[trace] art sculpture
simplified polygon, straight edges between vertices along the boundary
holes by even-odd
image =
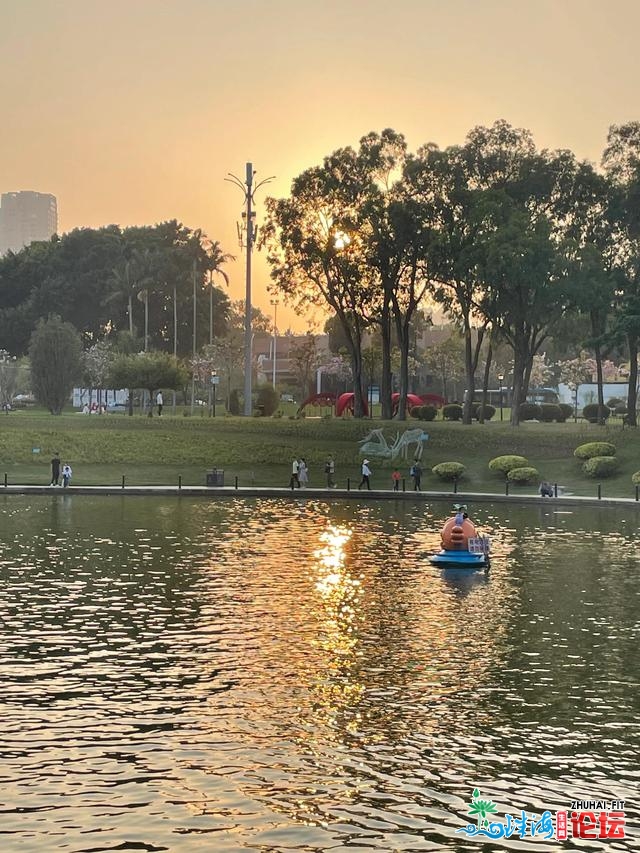
[[[400,454],[405,461],[408,457],[410,445],[415,445],[413,459],[418,462],[422,456],[424,444],[430,437],[420,428],[406,430],[401,436],[398,432],[394,441],[389,445],[381,429],[372,430],[360,443],[359,453],[368,457],[373,457],[381,459],[396,459]]]

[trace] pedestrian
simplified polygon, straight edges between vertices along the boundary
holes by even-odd
[[[297,458],[294,458],[292,464],[290,481],[289,486],[293,490],[295,487],[300,488],[299,471],[299,462]]]
[[[306,461],[303,456],[300,460],[298,470],[298,475],[299,483],[301,488],[305,488],[307,485],[309,480],[308,473],[308,467]]]
[[[400,471],[395,467],[392,473],[391,477],[393,485],[393,491],[399,491],[399,484],[401,477]]]
[[[421,480],[422,470],[419,462],[415,462],[412,468],[412,475],[414,482],[414,491],[420,491],[421,485]]]
[[[327,479],[327,488],[335,488],[334,480],[335,468],[335,463],[332,455],[329,455],[325,463],[324,471],[326,475]]]
[[[62,475],[63,487],[67,488],[71,480],[72,476],[72,470],[69,464],[65,464],[62,469]]]
[[[158,416],[162,416],[163,402],[163,397],[162,392],[160,389],[157,393],[156,398],[156,403],[158,412]]]
[[[539,492],[540,496],[545,497],[554,497],[554,491],[552,485],[547,481],[542,481],[539,488]]]
[[[368,490],[370,490],[370,477],[373,475],[369,467],[369,459],[364,459],[362,465],[362,478],[358,488],[359,489],[363,488],[361,487],[366,484]]]
[[[54,456],[51,460],[51,486],[59,486],[60,472],[61,462],[58,451],[54,451]]]

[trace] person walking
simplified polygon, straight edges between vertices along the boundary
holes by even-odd
[[[69,464],[65,464],[62,469],[62,475],[63,487],[67,488],[71,480],[72,476],[72,470]]]
[[[420,491],[421,487],[421,482],[422,468],[417,460],[412,467],[412,475],[414,482],[414,491]]]
[[[156,397],[156,401],[158,417],[162,415],[163,403],[163,399],[162,390],[158,390]]]
[[[306,488],[309,480],[308,471],[308,467],[306,461],[303,456],[300,460],[298,470],[298,475],[299,483],[301,488]]]
[[[54,456],[51,460],[51,486],[59,486],[61,462],[58,451],[54,451]]]
[[[295,487],[300,488],[299,471],[299,462],[297,458],[294,458],[292,464],[290,481],[289,486],[293,490]]]
[[[360,483],[357,489],[361,489],[366,483],[367,490],[370,490],[370,477],[373,475],[369,467],[369,459],[363,460],[361,472],[362,472],[362,478]]]
[[[395,467],[392,473],[391,477],[393,485],[393,491],[399,491],[399,484],[401,477],[400,471]]]
[[[332,455],[329,455],[326,460],[324,469],[327,479],[327,488],[334,488],[335,486],[334,480],[335,468],[335,463]]]

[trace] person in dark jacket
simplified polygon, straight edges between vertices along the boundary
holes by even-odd
[[[54,452],[54,456],[51,460],[51,486],[59,486],[61,461],[58,452]]]

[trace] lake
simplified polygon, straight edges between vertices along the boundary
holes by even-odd
[[[639,693],[640,605],[636,508],[563,511],[553,502],[535,508],[482,504],[469,510],[483,532],[492,536],[493,562],[490,574],[436,570],[425,557],[437,547],[447,504],[261,500],[205,500],[57,495],[38,497],[0,496],[1,532],[0,606],[1,682],[0,850],[40,853],[106,851],[323,851],[556,850],[558,841],[514,836],[484,843],[465,834],[473,791],[497,805],[497,815],[570,811],[572,800],[626,800],[626,839],[589,842],[595,850],[637,850],[640,782]],[[585,849],[570,837],[563,849]]]

